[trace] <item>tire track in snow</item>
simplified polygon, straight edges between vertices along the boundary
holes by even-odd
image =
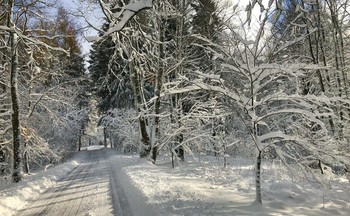
[[[122,187],[119,182],[118,178],[118,174],[115,165],[114,167],[111,160],[109,160],[109,159],[111,155],[112,151],[106,151],[108,150],[103,151],[105,159],[106,157],[109,171],[110,186],[112,197],[114,209],[114,215],[123,216],[133,216],[130,205],[125,195],[124,189]]]
[[[34,202],[31,206],[21,211],[20,211],[18,215],[22,216],[31,215],[46,215],[53,209],[54,205],[56,205],[59,203],[63,202],[63,198],[59,198],[63,195],[61,195],[67,188],[76,184],[75,180],[77,176],[79,176],[82,172],[87,170],[88,166],[92,165],[91,164],[91,159],[87,162],[89,164],[85,165],[81,165],[72,170],[68,175],[59,181],[59,185],[45,192],[36,200]]]
[[[29,206],[17,214],[21,216],[32,215],[108,215],[112,215],[112,204],[108,194],[108,185],[109,177],[106,159],[100,150],[88,151],[89,159],[85,164],[80,165],[61,180],[58,186],[44,193],[35,201]]]

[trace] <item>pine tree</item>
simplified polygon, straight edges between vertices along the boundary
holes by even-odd
[[[128,77],[127,60],[125,54],[121,53],[120,55],[117,54],[114,42],[112,41],[112,37],[108,37],[103,40],[96,42],[92,45],[92,49],[90,53],[89,68],[88,68],[91,80],[91,92],[99,98],[97,106],[101,112],[105,112],[110,109],[117,108],[128,108],[133,107],[133,98],[129,76]],[[109,27],[108,23],[103,25],[103,29],[107,31]]]

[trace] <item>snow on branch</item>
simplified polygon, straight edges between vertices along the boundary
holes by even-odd
[[[225,88],[217,86],[213,86],[202,82],[200,80],[198,81],[193,81],[191,85],[185,87],[170,89],[166,89],[164,94],[163,92],[162,96],[163,96],[167,94],[176,94],[194,91],[199,90],[204,90],[211,91],[219,93],[228,97],[237,103],[243,106],[249,107],[251,107],[247,105],[243,105],[246,104],[248,100],[249,102],[249,98],[247,98],[243,95],[239,95]]]
[[[11,140],[7,140],[3,142],[0,142],[0,146],[5,145],[11,144]]]
[[[307,116],[309,120],[315,123],[316,123],[320,126],[321,126],[324,131],[327,131],[327,128],[326,128],[321,120],[319,120],[318,115],[314,114],[314,113],[309,111],[305,109],[291,108],[289,108],[284,109],[272,112],[265,115],[260,116],[256,118],[256,122],[258,122],[270,116],[274,116],[280,114],[297,114]]]
[[[8,126],[4,129],[2,130],[0,130],[0,135],[2,136],[6,134],[11,128],[12,130],[12,125]]]
[[[112,23],[111,27],[102,37],[108,36],[109,35],[115,32],[121,31],[125,26],[128,21],[134,16],[142,10],[152,8],[153,2],[152,0],[134,0],[127,4],[122,7],[113,8],[118,10],[118,12],[114,13],[107,17]],[[102,38],[94,36],[90,36],[86,39],[90,42],[96,41]],[[102,1],[100,0],[100,5],[102,10],[105,11],[110,11],[107,7],[106,5],[101,3]],[[105,15],[107,16],[106,12]]]
[[[280,131],[274,131],[267,133],[263,135],[258,136],[259,142],[259,143],[263,143],[269,140],[276,139],[277,139],[277,143],[279,143],[283,141],[301,141],[298,138],[298,136],[290,136]],[[269,142],[270,146],[273,142]]]
[[[32,44],[33,45],[42,46],[46,48],[47,49],[55,51],[63,52],[67,55],[69,55],[69,52],[59,47],[55,47],[51,46],[46,43],[39,40],[30,36],[28,36],[22,33],[19,29],[15,28],[8,27],[3,25],[0,25],[0,30],[12,33],[16,33],[19,37],[28,42]]]

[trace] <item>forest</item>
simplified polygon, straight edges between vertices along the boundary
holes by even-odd
[[[84,146],[95,144],[108,146],[127,154],[136,152],[139,156],[157,164],[158,157],[167,157],[174,169],[191,156],[202,155],[212,155],[223,159],[223,167],[230,166],[225,159],[238,157],[254,159],[256,202],[262,204],[261,182],[261,169],[265,161],[278,160],[292,170],[298,167],[299,172],[323,172],[327,168],[340,175],[350,172],[350,98],[349,82],[350,40],[349,31],[350,17],[348,0],[251,0],[247,1],[187,0],[136,0],[124,1],[112,0],[80,1],[86,5],[98,8],[103,18],[100,26],[94,26],[83,12],[60,6],[55,0],[0,0],[0,177],[19,182],[33,170],[59,163]],[[96,29],[98,35],[86,38],[93,46],[88,56],[83,56],[81,45],[86,27]]]

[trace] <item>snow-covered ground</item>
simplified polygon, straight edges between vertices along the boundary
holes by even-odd
[[[244,159],[229,159],[229,165],[227,169],[223,169],[222,159],[203,155],[200,159],[191,157],[175,169],[171,169],[170,159],[160,158],[156,165],[135,156],[118,154],[113,149],[103,149],[104,155],[114,167],[109,169],[110,177],[117,179],[114,186],[110,186],[112,193],[120,192],[120,188],[123,188],[123,192],[128,200],[133,216],[172,215],[318,215],[350,215],[350,186],[348,178],[335,176],[328,173],[322,187],[312,179],[290,171],[278,163],[273,163],[264,166],[263,177],[263,207],[253,203],[255,194],[254,175],[252,162]],[[0,192],[0,215],[13,215],[27,204],[29,199],[34,199],[46,190],[55,186],[58,180],[86,161],[87,151],[76,153],[73,158],[62,164],[25,177],[23,182],[16,184],[2,185]],[[91,150],[101,147],[90,147]]]
[[[146,160],[136,160],[126,156],[120,156],[131,161],[135,161],[133,165],[124,166],[123,171],[127,173],[139,189],[143,191],[150,204],[155,205],[159,215],[294,215],[331,215],[350,215],[350,189],[349,180],[344,177],[337,177],[328,173],[326,181],[322,182],[324,187],[317,183],[311,178],[307,178],[302,174],[292,173],[280,164],[273,164],[265,165],[262,176],[263,180],[263,207],[254,204],[255,190],[253,163],[242,159],[230,159],[228,168],[223,170],[223,162],[213,157],[202,157],[200,163],[198,159],[190,158],[178,168],[172,170],[170,160],[160,160],[156,166]]]

